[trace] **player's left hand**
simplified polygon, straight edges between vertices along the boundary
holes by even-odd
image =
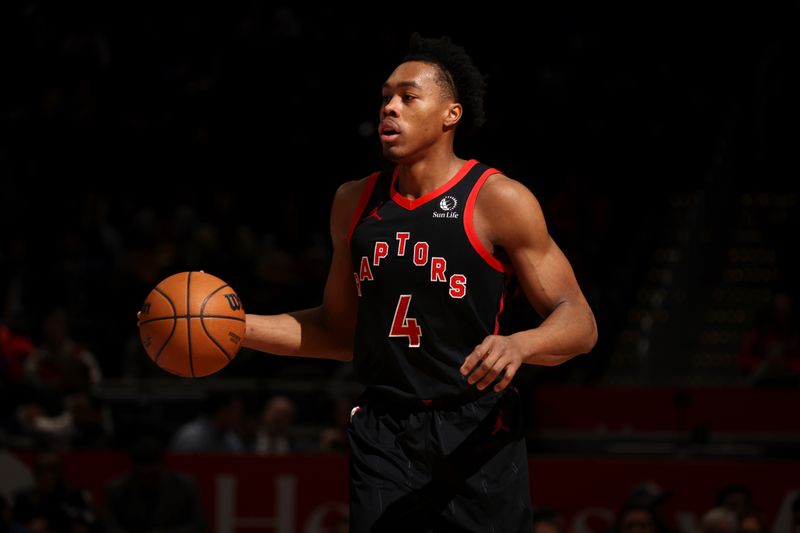
[[[489,335],[469,354],[459,370],[463,376],[469,376],[467,380],[469,384],[475,384],[479,390],[485,389],[503,372],[503,378],[493,387],[496,392],[504,390],[510,383],[523,361],[522,352],[508,336]]]

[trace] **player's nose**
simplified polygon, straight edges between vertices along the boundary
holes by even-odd
[[[397,104],[400,100],[398,96],[395,95],[385,100],[381,108],[381,117],[397,116]]]

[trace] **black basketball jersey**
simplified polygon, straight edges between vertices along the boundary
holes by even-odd
[[[410,399],[436,399],[477,395],[476,386],[468,384],[458,370],[467,355],[488,335],[497,333],[499,317],[503,310],[506,287],[512,269],[494,257],[478,239],[473,226],[473,211],[479,189],[488,177],[498,171],[471,159],[447,183],[418,199],[410,200],[400,195],[396,183],[399,168],[371,175],[350,226],[349,243],[359,301],[354,350],[354,365],[357,376],[366,386],[390,395]]]

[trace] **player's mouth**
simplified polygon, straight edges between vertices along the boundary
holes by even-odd
[[[388,121],[382,121],[379,127],[379,135],[382,142],[391,142],[395,140],[399,137],[400,133],[399,127],[392,121],[386,120]]]

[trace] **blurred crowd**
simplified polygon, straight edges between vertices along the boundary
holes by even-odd
[[[8,500],[0,491],[0,533],[136,533],[166,531],[189,533],[202,533],[210,530],[195,481],[169,466],[164,460],[165,444],[153,435],[142,435],[131,445],[129,465],[125,471],[106,482],[102,496],[103,504],[97,504],[89,492],[68,482],[64,473],[64,467],[58,454],[46,453],[40,455],[33,466],[33,486],[13,493]],[[651,480],[644,480],[631,487],[627,494],[619,494],[619,507],[602,518],[609,526],[606,533],[766,533],[773,531],[796,533],[800,530],[800,496],[795,496],[784,513],[767,520],[748,486],[735,483],[723,484],[709,499],[699,516],[673,515],[666,511],[676,494]],[[597,524],[568,524],[559,509],[540,504],[534,506],[533,533],[574,533],[588,527],[592,531],[602,531]],[[346,515],[339,518],[331,531],[335,533],[345,533],[348,529]]]

